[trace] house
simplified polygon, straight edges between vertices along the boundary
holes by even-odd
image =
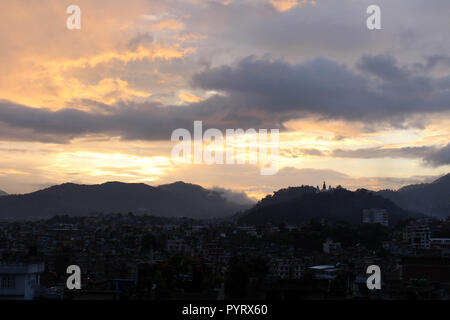
[[[1,263],[0,266],[0,300],[33,300],[38,293],[40,282],[40,275],[44,270],[44,263],[33,264]]]

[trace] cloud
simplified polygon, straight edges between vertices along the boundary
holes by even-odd
[[[389,81],[402,81],[406,80],[409,75],[407,71],[397,66],[397,61],[393,56],[389,55],[377,55],[373,56],[369,55],[363,55],[360,61],[357,66],[360,70],[366,71],[384,80]]]
[[[439,66],[448,67],[450,66],[450,57],[444,55],[436,54],[435,55],[427,56],[426,58],[426,62],[424,63],[417,63],[414,65],[415,67],[421,69],[419,70],[429,71]]]
[[[280,152],[282,156],[285,156],[291,158],[297,158],[303,156],[322,156],[327,155],[322,151],[317,149],[311,148],[289,148],[287,149],[282,149]]]
[[[193,103],[202,101],[203,99],[197,96],[196,95],[182,90],[181,92],[180,90],[178,97],[184,102]]]
[[[330,156],[334,157],[349,158],[360,158],[364,159],[383,158],[422,158],[427,156],[432,153],[437,151],[438,148],[431,146],[424,146],[420,147],[415,147],[393,148],[386,148],[380,147],[359,149],[353,150],[348,150],[336,149],[331,152]]]
[[[102,109],[108,112],[84,111],[68,108],[56,111],[45,108],[38,109],[3,101],[0,110],[0,122],[10,127],[37,133],[37,138],[42,134],[62,135],[61,139],[93,133],[103,133],[122,137],[126,139],[167,140],[175,128],[192,128],[194,120],[203,120],[204,126],[221,129],[232,128],[253,128],[286,129],[282,123],[312,115],[322,120],[338,120],[363,122],[368,124],[385,123],[401,127],[412,115],[438,113],[450,110],[450,85],[443,84],[443,79],[416,75],[411,71],[398,67],[394,58],[387,56],[364,56],[358,67],[371,75],[365,75],[329,59],[319,58],[294,65],[280,60],[274,61],[249,57],[238,61],[232,66],[227,65],[206,70],[193,76],[192,86],[200,90],[222,92],[205,100],[188,104],[184,106],[166,106],[156,103],[121,102]],[[109,94],[115,88],[121,87],[119,98],[127,95],[144,96],[148,94],[127,89],[125,82],[110,81],[100,83],[97,91]],[[373,74],[378,79],[372,80]]]
[[[297,6],[300,4],[298,0],[270,0],[270,2],[274,8],[281,12],[283,12],[288,11]]]
[[[307,4],[311,4],[309,5],[314,6],[316,5],[316,1],[314,0],[270,0],[270,4],[278,11],[281,12],[285,12],[289,11],[294,8],[300,6]]]
[[[154,38],[150,33],[146,32],[147,33],[139,33],[131,39],[129,40],[128,44],[128,48],[131,50],[135,51],[140,45],[145,44],[149,44],[153,43],[154,39]]]
[[[446,144],[448,145],[446,146],[441,149],[429,154],[425,157],[425,160],[429,165],[434,166],[450,165],[450,144]]]
[[[450,164],[450,144],[440,148],[436,146],[407,147],[399,148],[386,148],[380,147],[351,150],[335,149],[329,155],[333,157],[348,158],[370,159],[379,158],[410,158],[414,159],[416,158],[423,159],[426,164],[433,167],[438,167]]]
[[[374,56],[364,55],[357,67],[365,73],[359,73],[340,63],[324,58],[318,58],[297,64],[292,64],[279,60],[263,60],[250,57],[240,60],[231,66],[227,65],[207,70],[194,76],[191,84],[205,90],[213,90],[226,92],[229,108],[242,108],[263,110],[284,118],[300,117],[305,114],[317,114],[325,118],[342,119],[351,121],[389,122],[399,125],[410,115],[418,113],[430,113],[450,110],[450,87],[445,85],[442,78],[433,78],[414,73],[405,67],[398,67],[395,58],[388,56]]]
[[[157,29],[160,30],[165,30],[163,29],[174,31],[182,30],[184,28],[183,23],[175,19],[165,19],[167,20],[160,21],[156,26]]]
[[[155,23],[140,18],[143,13],[151,13],[162,17],[168,7],[153,0],[137,0],[126,3],[119,0],[101,1],[79,0],[76,4],[82,9],[81,30],[69,31],[66,26],[67,13],[66,9],[69,4],[65,1],[43,0],[38,2],[20,1],[0,1],[0,32],[2,57],[0,63],[1,74],[0,79],[0,98],[35,107],[45,107],[51,109],[62,108],[73,99],[85,97],[106,103],[118,102],[128,89],[143,92],[164,90],[154,85],[161,77],[160,64],[183,59],[195,51],[195,40],[185,44],[175,38],[178,34],[177,30],[159,30]],[[109,79],[118,79],[127,82],[127,89],[118,88],[105,100],[102,93],[96,95],[96,84]],[[37,20],[46,22],[32,28],[28,22]],[[128,96],[131,100],[144,101],[142,97]],[[177,75],[182,74],[187,67],[183,67]],[[173,29],[168,20],[167,27]],[[165,88],[170,86],[165,82]]]
[[[257,200],[253,198],[249,198],[246,193],[232,190],[223,188],[221,187],[213,187],[212,190],[221,193],[221,194],[227,201],[241,205],[253,205],[256,201]]]
[[[173,131],[178,128],[185,128],[193,132],[193,124],[195,120],[202,120],[205,128],[217,128],[223,130],[242,124],[244,129],[252,127],[259,127],[264,119],[264,114],[248,112],[244,110],[237,112],[227,112],[227,106],[220,101],[222,97],[214,97],[208,101],[215,101],[215,108],[202,102],[185,106],[163,106],[157,103],[148,103],[142,104],[125,102],[114,105],[107,108],[103,106],[97,111],[85,111],[73,108],[67,108],[55,111],[45,108],[32,108],[7,101],[0,101],[0,136],[4,139],[14,139],[27,141],[56,142],[65,143],[75,138],[91,134],[105,134],[111,136],[119,136],[126,140],[169,140]],[[266,114],[268,121],[272,123],[271,115]],[[269,125],[262,128],[271,128]]]

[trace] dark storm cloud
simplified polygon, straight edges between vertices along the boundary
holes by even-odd
[[[260,112],[257,117],[253,114],[248,114],[244,111],[228,112],[224,97],[217,96],[210,99],[211,105],[203,103],[186,106],[162,106],[158,104],[119,104],[112,107],[107,112],[101,111],[89,112],[70,108],[54,111],[43,108],[32,108],[6,101],[0,101],[0,138],[12,140],[49,142],[54,143],[67,143],[73,138],[90,134],[106,134],[112,136],[120,136],[124,139],[131,140],[170,140],[171,134],[176,128],[184,128],[193,133],[193,121],[198,120],[203,121],[203,128],[217,128],[222,130],[233,128],[235,124],[242,124],[241,128],[246,129],[253,127],[258,128],[261,123],[265,124],[264,128],[282,127],[277,124],[276,117]]]
[[[125,139],[168,140],[173,129],[180,128],[192,129],[194,120],[203,120],[205,128],[212,127],[220,129],[231,128],[275,128],[284,129],[282,122],[312,115],[317,116],[321,119],[340,119],[348,121],[360,121],[372,125],[379,122],[401,125],[410,115],[441,112],[450,110],[450,78],[431,78],[405,67],[400,67],[392,56],[366,56],[361,58],[356,71],[344,65],[324,58],[318,58],[298,64],[292,64],[279,60],[257,59],[251,56],[233,64],[209,69],[192,77],[192,86],[206,90],[214,90],[224,93],[215,95],[204,101],[184,106],[165,106],[155,103],[120,103],[109,107],[104,105],[94,108],[90,112],[78,110],[74,107],[55,111],[32,108],[0,100],[0,123],[13,130],[0,130],[1,134],[10,138],[31,135],[29,139],[67,141],[74,137],[94,133],[101,133],[120,136]]]
[[[358,64],[358,68],[362,70],[372,74],[384,80],[389,81],[400,81],[407,80],[409,75],[407,70],[398,67],[397,62],[395,58],[389,55],[378,55],[374,56],[368,55],[364,55]]]
[[[427,163],[432,166],[436,166],[449,165],[450,163],[450,144],[448,144],[448,145],[441,149],[436,151],[436,152],[430,154],[424,159],[426,163]]]
[[[326,118],[334,118],[347,120],[401,122],[414,113],[430,113],[450,110],[450,87],[447,78],[431,78],[397,65],[396,60],[390,56],[372,56],[364,55],[358,64],[359,72],[350,69],[344,65],[324,58],[319,58],[294,65],[281,61],[258,60],[252,57],[241,60],[233,66],[224,66],[208,70],[193,77],[193,85],[203,89],[227,92],[230,107],[243,106],[268,111],[274,114],[283,114],[293,117],[303,114],[316,114]]]

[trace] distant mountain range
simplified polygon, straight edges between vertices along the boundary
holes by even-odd
[[[7,193],[1,190],[0,191],[0,196],[2,196],[9,195]]]
[[[317,193],[316,188],[308,186],[285,188],[267,196],[255,205],[251,200],[240,194],[234,194],[228,190],[209,190],[197,185],[180,182],[155,187],[144,184],[110,182],[98,185],[82,185],[67,183],[24,195],[9,195],[0,190],[0,219],[38,219],[67,214],[76,216],[87,215],[95,213],[130,212],[165,217],[187,217],[197,219],[222,218],[232,216],[240,222],[249,223],[280,222],[295,223],[314,219],[319,220],[323,218],[331,221],[344,220],[354,223],[361,222],[362,209],[377,208],[387,209],[389,213],[390,223],[394,224],[402,220],[424,214],[446,217],[450,215],[450,173],[431,183],[406,186],[396,191],[386,190],[375,192],[362,189],[353,192],[342,188]]]
[[[376,193],[391,200],[401,207],[408,210],[427,214],[442,217],[450,216],[450,173],[430,183],[426,183],[406,186],[396,191],[390,190],[383,190]]]
[[[105,213],[118,212],[125,213],[132,212],[136,214],[146,213],[157,216],[168,217],[186,217],[199,219],[208,218],[220,218],[232,215],[236,212],[250,207],[253,203],[249,200],[247,204],[237,203],[227,199],[225,194],[221,191],[209,190],[197,185],[180,182],[155,187],[144,184],[111,182],[98,185],[82,185],[67,183],[24,195],[7,195],[0,197],[0,218],[15,219],[38,219],[67,214],[76,216],[87,215],[95,213]]]
[[[338,188],[331,191],[317,192],[314,187],[306,186],[301,187],[293,187],[279,190],[272,195],[266,197],[250,209],[237,215],[236,217],[240,223],[249,223],[254,224],[270,222],[275,223],[291,223],[293,224],[308,221],[314,219],[318,221],[325,219],[332,221],[344,220],[353,223],[360,223],[362,220],[362,213],[363,209],[375,208],[386,209],[389,214],[389,220],[391,224],[395,224],[403,220],[413,217],[418,217],[419,215],[409,212],[401,208],[391,201],[371,191],[362,189],[354,192],[342,188]]]

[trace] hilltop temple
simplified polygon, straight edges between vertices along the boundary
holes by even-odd
[[[326,192],[333,191],[333,189],[330,184],[328,187],[328,190],[326,184],[326,183],[324,180],[323,185],[321,190],[318,185],[316,188],[316,192],[318,193],[322,192]]]

